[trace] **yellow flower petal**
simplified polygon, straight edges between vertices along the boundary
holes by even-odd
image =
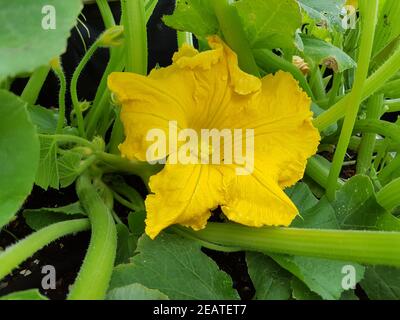
[[[312,124],[312,113],[310,110],[311,101],[305,92],[301,90],[297,82],[290,73],[283,72],[279,72],[274,75],[268,75],[262,80],[263,86],[259,97],[259,101],[254,101],[255,107],[258,113],[255,120],[244,126],[254,128],[255,132],[255,147],[256,161],[255,166],[258,167],[257,163],[257,159],[262,159],[267,162],[265,175],[269,171],[277,172],[279,185],[283,188],[291,186],[303,177],[307,159],[311,156],[316,153],[320,138],[319,132]]]
[[[298,213],[298,210],[288,197],[273,179],[265,173],[269,171],[260,172],[257,168],[252,175],[244,176],[238,176],[231,172],[231,178],[225,187],[225,201],[222,210],[229,220],[242,224],[255,227],[260,227],[265,225],[274,226],[288,226]]]
[[[153,193],[146,198],[147,217],[146,222],[146,232],[151,238],[155,238],[160,231],[169,226],[175,224],[179,224],[190,227],[196,230],[204,228],[210,215],[210,210],[215,209],[222,198],[222,175],[216,166],[208,165],[177,165],[167,164],[162,171],[150,179],[150,188]]]

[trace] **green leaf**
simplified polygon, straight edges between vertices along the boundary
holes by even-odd
[[[47,138],[40,137],[40,158],[39,167],[36,175],[35,184],[41,187],[42,189],[47,190],[49,187],[57,189],[59,188],[59,175],[57,157],[57,139],[45,137]]]
[[[27,224],[34,230],[36,231],[55,223],[68,220],[81,218],[86,215],[81,207],[79,202],[77,202],[63,207],[51,208],[31,209],[27,209],[23,211],[23,215]]]
[[[0,300],[47,300],[49,299],[41,294],[40,294],[39,290],[35,289],[30,289],[28,290],[16,292],[0,297]]]
[[[319,39],[310,37],[302,34],[302,38],[304,46],[304,54],[307,58],[312,60],[316,64],[321,65],[325,65],[331,69],[335,72],[342,72],[349,69],[356,67],[356,62],[349,56],[339,48],[329,43]]]
[[[285,190],[285,192],[290,198],[296,206],[298,208],[299,212],[303,212],[313,207],[318,203],[318,199],[314,196],[309,188],[306,183],[300,182],[294,186]]]
[[[299,0],[300,5],[307,15],[317,23],[321,25],[327,25],[330,29],[333,27],[338,30],[342,30],[341,16],[341,11],[345,4],[345,0],[331,0],[327,1],[315,0]]]
[[[140,210],[142,211],[132,212],[128,215],[128,220],[129,228],[133,234],[137,237],[139,237],[144,233],[145,229],[145,225],[146,211],[144,210]]]
[[[372,56],[374,57],[382,51],[387,45],[400,36],[400,21],[398,18],[400,14],[400,2],[397,0],[384,0],[383,4],[379,13],[378,22],[376,28],[374,41],[373,52]]]
[[[163,20],[166,25],[177,30],[191,32],[199,37],[204,37],[210,35],[217,34],[219,29],[219,24],[213,9],[210,5],[210,0],[177,0],[175,10],[173,14],[164,16]]]
[[[133,256],[137,243],[137,237],[131,234],[130,234],[129,230],[127,226],[123,224],[117,224],[116,229],[117,227],[117,250],[116,254],[115,265],[119,265],[120,264],[129,262],[129,258]]]
[[[26,107],[26,103],[14,95],[4,90],[0,90],[0,158],[1,162],[0,179],[0,229],[9,222],[32,190],[33,184],[39,161],[39,143],[36,130],[29,117]]]
[[[159,291],[154,289],[150,289],[138,283],[135,283],[130,285],[114,289],[110,291],[107,295],[107,300],[170,300],[166,295]]]
[[[400,269],[391,267],[379,266],[368,266],[366,269],[365,276],[361,284],[362,287],[365,291],[370,299],[375,300],[400,300]]]
[[[292,222],[291,227],[299,228],[322,229],[339,229],[339,224],[337,220],[336,214],[329,202],[326,198],[322,198],[315,206],[305,211],[304,212],[300,211],[300,215],[296,217],[294,221]]]
[[[151,289],[156,289],[167,295],[171,299],[204,299],[208,300],[231,299],[238,299],[238,295],[232,287],[232,282],[229,276],[220,270],[216,264],[201,251],[201,246],[196,242],[174,235],[163,233],[158,236],[155,240],[152,240],[145,235],[141,237],[138,243],[137,253],[131,260],[131,264],[121,265],[116,267],[113,274],[110,286],[111,289],[126,286],[130,284],[139,283]]]
[[[263,48],[274,49],[278,48],[285,49],[295,49],[295,38],[296,30],[301,27],[301,23],[302,19],[299,4],[294,0],[240,0],[235,3],[250,45],[252,49],[259,49]]]
[[[256,290],[255,299],[260,300],[288,300],[291,296],[291,291],[290,284],[291,274],[282,268],[270,258],[264,254],[251,252],[246,252],[246,259],[248,267],[248,271]]]
[[[65,51],[70,30],[76,23],[77,17],[82,7],[81,0],[20,0],[16,1],[0,0],[0,21],[3,21],[0,25],[0,61],[5,62],[0,64],[0,79],[9,76],[14,76],[20,73],[27,72],[31,72],[38,67],[49,63],[52,58],[59,56]],[[55,29],[43,29],[42,22],[48,22],[49,15],[46,16],[48,8],[55,11]]]
[[[359,299],[355,293],[355,290],[353,290],[349,289],[351,290],[347,290],[343,292],[341,297],[340,300],[359,300]]]
[[[343,267],[347,265],[352,265],[356,271],[356,282],[359,282],[363,278],[364,272],[364,267],[354,263],[328,260],[310,257],[293,256],[273,254],[274,255],[270,255],[279,265],[290,272],[307,285],[310,290],[320,295],[323,299],[332,300],[339,300],[344,289],[342,287],[342,282],[344,275],[342,272]]]
[[[292,293],[292,297],[297,300],[321,300],[321,297],[315,293],[310,290],[304,283],[297,278],[296,277],[292,277],[291,281]]]
[[[30,115],[32,121],[36,127],[39,134],[54,134],[57,128],[58,114],[56,111],[39,106],[28,106],[28,111]]]
[[[377,203],[373,184],[369,177],[361,175],[357,175],[348,180],[342,188],[337,192],[335,200],[331,204],[335,211],[341,229],[366,229],[391,231],[400,230],[400,222]]]
[[[76,152],[70,150],[63,153],[58,159],[58,164],[59,176],[60,186],[63,188],[70,186],[78,177],[81,173],[80,168],[81,161],[83,157],[82,153]]]

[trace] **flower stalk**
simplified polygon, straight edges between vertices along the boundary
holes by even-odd
[[[354,85],[349,98],[349,104],[345,114],[345,117],[343,126],[339,140],[328,179],[327,197],[331,200],[335,199],[336,191],[336,182],[339,176],[347,150],[353,130],[362,98],[363,90],[365,81],[368,75],[370,59],[372,51],[375,31],[378,15],[378,0],[371,0],[365,8],[365,14],[363,17],[363,29],[360,46],[357,71],[356,72]]]

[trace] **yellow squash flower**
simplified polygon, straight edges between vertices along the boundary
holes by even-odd
[[[152,192],[145,201],[147,211],[146,232],[153,239],[163,229],[174,224],[180,224],[198,230],[204,228],[213,210],[219,206],[229,220],[249,226],[259,227],[264,225],[277,226],[288,226],[298,213],[297,209],[282,189],[294,184],[303,177],[307,159],[316,152],[321,137],[311,123],[310,99],[300,88],[297,81],[289,73],[281,72],[259,79],[240,70],[236,54],[215,35],[209,38],[210,50],[200,53],[190,45],[185,45],[173,56],[173,64],[169,67],[153,70],[148,77],[130,73],[112,73],[108,80],[108,86],[122,106],[121,117],[125,130],[126,140],[120,146],[121,155],[129,159],[147,160],[146,153],[151,143],[145,139],[149,130],[157,128],[166,132],[167,142],[170,121],[176,121],[178,128],[192,128],[198,132],[202,129],[254,129],[254,169],[251,175],[237,175],[235,164],[175,164],[168,160],[162,171],[150,178],[149,186]]]

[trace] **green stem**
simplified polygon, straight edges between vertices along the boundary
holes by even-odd
[[[96,188],[92,185],[91,180],[87,175],[81,175],[77,182],[77,193],[81,203],[89,217],[92,228],[92,234],[88,250],[78,275],[68,297],[69,300],[87,300],[104,299],[109,285],[114,264],[117,246],[117,233],[115,224],[111,213],[97,192]]]
[[[376,134],[374,133],[364,133],[362,138],[358,152],[357,158],[356,171],[359,174],[367,174],[367,173],[371,166],[373,153],[375,148]],[[378,119],[380,118],[383,101],[383,94],[376,94],[369,99],[367,106],[367,112],[366,119]]]
[[[321,71],[318,65],[317,64],[314,68],[313,72],[312,72],[310,81],[311,85],[310,85],[314,93],[314,95],[317,100],[321,100],[325,98],[326,98],[325,85],[324,85]]]
[[[105,27],[105,29],[108,29],[114,26],[115,26],[115,21],[112,12],[110,8],[107,0],[96,0],[96,2],[103,20]]]
[[[122,19],[124,27],[126,55],[126,63],[125,67],[127,72],[132,72],[144,75],[147,74],[147,64],[148,66],[147,57],[147,42],[146,19],[144,0],[121,0],[122,10]]]
[[[354,127],[354,132],[371,133],[376,133],[384,136],[393,140],[398,144],[400,143],[400,126],[393,123],[381,120],[364,119],[357,121]]]
[[[99,46],[99,42],[97,39],[85,54],[74,72],[71,80],[70,89],[71,97],[73,106],[77,119],[78,128],[79,132],[82,137],[86,138],[85,126],[82,112],[80,103],[78,98],[77,89],[77,83],[80,75],[86,65]]]
[[[126,159],[116,155],[102,152],[96,154],[98,159],[102,161],[106,165],[112,168],[113,171],[117,170],[118,171],[132,174],[137,175],[142,178],[145,183],[147,183],[150,177],[158,172],[162,169],[162,165],[152,165],[146,162],[142,161],[135,161]]]
[[[64,126],[65,120],[65,115],[66,109],[65,98],[67,86],[65,75],[61,67],[59,68],[54,68],[53,70],[57,77],[58,77],[60,84],[60,86],[58,98],[59,102],[58,113],[58,118],[56,130],[56,134],[60,134],[61,133]]]
[[[274,72],[280,70],[286,71],[292,74],[295,79],[299,81],[300,85],[313,100],[315,100],[314,95],[305,77],[302,73],[296,66],[273,53],[273,52],[267,49],[263,49],[261,50],[254,50],[254,56],[258,65],[265,71]]]
[[[66,235],[87,230],[91,227],[88,219],[79,219],[77,220],[73,220],[56,223],[46,227],[28,236],[24,239],[9,247],[3,252],[0,255],[0,279],[1,279],[8,274],[20,264],[28,258],[32,256],[35,252],[41,249],[50,243]]]
[[[398,154],[392,161],[379,172],[378,176],[381,183],[383,185],[388,184],[391,179],[392,175],[396,172],[400,172],[400,155]]]
[[[377,193],[376,198],[378,203],[384,208],[390,212],[397,207],[400,206],[400,178],[397,178],[390,183],[388,184]]]
[[[185,44],[189,44],[187,45],[193,46],[193,38],[192,33],[188,32],[177,31],[177,34],[178,48],[182,47]]]
[[[366,80],[365,84],[363,89],[362,100],[366,99],[376,92],[385,85],[386,82],[390,79],[397,73],[400,68],[400,46],[393,55],[374,73]],[[345,115],[346,109],[349,104],[349,95],[346,96],[325,112],[323,113],[314,120],[314,125],[321,131],[325,129],[337,121]]]
[[[340,73],[335,73],[333,78],[333,82],[332,87],[329,93],[329,100],[328,105],[330,106],[335,103],[335,102],[337,98],[338,92],[341,86],[342,82],[343,75]]]
[[[50,66],[44,66],[37,68],[32,74],[21,95],[21,98],[28,103],[28,104],[33,105],[35,104],[40,93],[42,87],[45,81],[50,70]]]
[[[294,255],[307,256],[338,260],[351,261],[368,264],[374,264],[400,267],[400,246],[394,244],[400,243],[400,232],[347,231],[308,229],[286,228],[254,228],[228,223],[208,223],[206,228],[197,232],[187,229],[188,232],[199,239],[223,246],[241,248],[241,250],[248,250],[257,251],[265,253],[278,253]]]
[[[96,134],[96,130],[98,127],[99,121],[109,106],[109,102],[110,94],[107,88],[107,80],[109,75],[113,72],[122,71],[125,64],[124,57],[124,52],[123,48],[117,48],[111,52],[110,60],[103,75],[94,99],[92,107],[85,118],[86,122],[86,126],[87,136],[91,138]]]
[[[328,179],[327,197],[331,200],[335,199],[337,186],[336,182],[339,176],[348,147],[353,130],[354,124],[356,120],[360,104],[362,100],[363,87],[369,71],[369,64],[373,46],[374,36],[378,13],[378,0],[370,0],[368,6],[365,6],[365,16],[363,17],[363,31],[361,35],[360,53],[359,55],[354,85],[350,95],[348,108],[347,108],[344,122],[339,140]]]
[[[71,135],[56,134],[54,135],[42,134],[37,135],[41,138],[46,139],[55,139],[59,142],[69,142],[74,143],[85,146],[91,149],[94,149],[94,145],[89,141],[83,138],[77,136]]]
[[[394,99],[392,100],[386,100],[383,104],[389,108],[385,111],[389,113],[394,112],[400,112],[400,99]]]
[[[331,165],[328,160],[321,156],[317,155],[312,157],[308,160],[306,169],[305,171],[306,175],[316,182],[321,186],[326,189],[328,185],[328,178]],[[337,181],[337,187],[340,188],[344,184],[343,180],[339,179]]]
[[[209,2],[213,7],[216,16],[218,20],[221,32],[224,40],[229,46],[238,56],[239,65],[242,70],[255,76],[260,77],[259,69],[256,63],[249,43],[244,32],[240,18],[235,7],[229,3],[229,0],[213,0]]]

